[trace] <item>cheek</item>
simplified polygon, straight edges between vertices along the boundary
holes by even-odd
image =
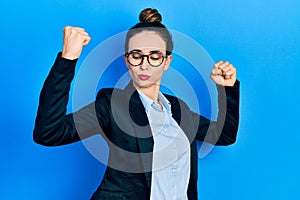
[[[138,72],[137,68],[132,68],[130,69],[129,67],[128,71],[129,69],[129,73],[132,79],[135,80],[139,78],[137,78],[138,76],[137,77]]]
[[[128,71],[131,77],[133,78],[135,73],[134,70],[129,68]]]
[[[153,71],[153,77],[158,78],[159,78],[163,75],[164,71],[164,68],[160,68]]]

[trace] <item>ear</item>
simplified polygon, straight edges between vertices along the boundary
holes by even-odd
[[[166,71],[169,67],[171,63],[172,59],[172,55],[171,55],[167,56],[167,57],[165,61],[164,71],[165,69]]]

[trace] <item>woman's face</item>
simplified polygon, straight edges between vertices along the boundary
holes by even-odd
[[[139,88],[142,87],[149,87],[155,85],[160,85],[161,79],[163,74],[165,70],[167,70],[169,66],[172,59],[171,55],[166,58],[161,58],[160,55],[166,57],[166,42],[162,39],[160,35],[152,31],[144,31],[137,34],[130,38],[128,45],[128,52],[134,52],[129,56],[125,58],[126,64],[129,70],[130,75],[132,78],[134,86]],[[141,57],[144,55],[150,55],[149,60],[152,65],[154,64],[156,67],[151,66],[148,61],[147,57]],[[143,59],[142,64],[138,65],[140,59]],[[138,66],[132,66],[133,63]],[[163,59],[163,62],[160,61]]]

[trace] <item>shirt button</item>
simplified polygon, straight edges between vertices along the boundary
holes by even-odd
[[[175,175],[175,171],[176,173],[175,169],[172,169],[172,175]]]

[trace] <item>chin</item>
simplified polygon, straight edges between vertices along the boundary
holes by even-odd
[[[134,81],[134,85],[140,88],[146,88],[152,86],[154,83],[155,85],[155,83],[148,81]]]

